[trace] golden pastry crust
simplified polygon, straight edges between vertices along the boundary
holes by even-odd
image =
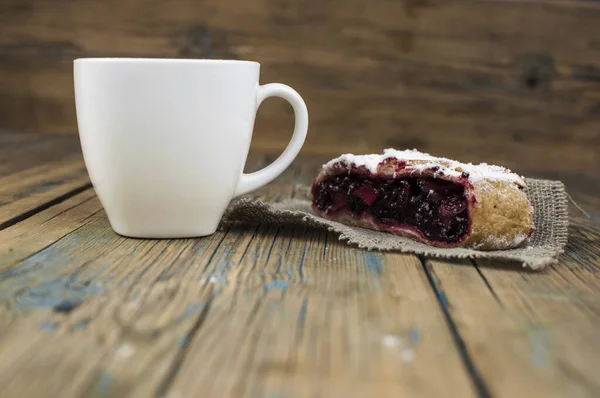
[[[432,242],[424,237],[418,232],[408,229],[395,229],[386,231],[428,244],[443,247],[463,247],[484,250],[498,250],[514,248],[524,245],[535,229],[533,222],[533,209],[525,192],[526,183],[523,179],[509,170],[495,166],[463,164],[448,159],[429,157],[413,159],[400,156],[408,152],[394,151],[392,156],[378,158],[374,157],[366,162],[362,158],[356,162],[352,162],[356,157],[345,155],[328,163],[319,173],[313,185],[339,175],[358,174],[372,175],[376,178],[427,177],[437,178],[461,184],[465,187],[465,195],[468,201],[470,224],[469,231],[461,241],[450,243]],[[321,216],[350,225],[376,230],[383,230],[373,220],[364,217],[356,218],[349,214],[343,213],[331,215],[320,211],[314,208]],[[408,151],[409,155],[416,152]]]
[[[471,231],[461,246],[487,250],[516,248],[525,243],[534,231],[533,216],[533,209],[523,189],[515,188],[515,185],[504,181],[484,181],[474,184],[470,195],[476,199],[476,203],[469,206],[471,221]]]

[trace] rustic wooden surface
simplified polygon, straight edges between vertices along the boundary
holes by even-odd
[[[568,168],[570,172],[600,169],[600,3],[596,1],[518,0],[509,1],[469,0],[438,1],[434,0],[295,0],[177,0],[168,2],[152,0],[52,0],[3,0],[0,5],[0,128],[63,133],[76,132],[72,76],[72,58],[93,56],[183,57],[252,59],[262,63],[262,83],[278,81],[294,86],[306,99],[312,123],[306,149],[315,152],[356,152],[379,151],[384,147],[411,147],[466,160],[504,163],[509,167],[527,167],[538,172]],[[281,150],[291,134],[292,115],[289,106],[283,101],[270,100],[260,108],[254,148]]]
[[[526,272],[509,264],[457,261],[449,262],[398,254],[381,254],[348,247],[332,234],[300,228],[276,228],[268,225],[226,229],[206,238],[175,240],[126,239],[114,233],[83,171],[79,150],[73,138],[0,133],[0,214],[4,214],[0,233],[0,397],[280,397],[496,397],[599,397],[600,389],[597,372],[600,361],[600,211],[598,175],[561,174],[571,194],[591,216],[590,220],[573,210],[568,248],[557,265],[539,273]],[[272,201],[292,196],[297,188],[311,181],[323,157],[305,154],[280,178],[258,192]],[[247,169],[256,169],[274,159],[274,155],[252,155]]]

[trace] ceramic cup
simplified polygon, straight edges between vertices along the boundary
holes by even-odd
[[[260,63],[247,61],[170,59],[87,58],[74,60],[74,80],[78,129],[85,162],[92,183],[114,231],[124,236],[146,238],[175,238],[205,236],[214,233],[231,199],[254,190],[270,182],[283,172],[297,156],[304,142],[308,127],[307,107],[300,95],[290,87],[280,84],[259,85]],[[291,141],[279,158],[262,170],[249,174],[243,173],[252,135],[256,112],[262,101],[269,97],[281,97],[292,105],[295,115],[295,126]]]

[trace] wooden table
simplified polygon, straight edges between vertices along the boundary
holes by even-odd
[[[592,215],[590,220],[573,210],[568,247],[557,265],[535,274],[505,264],[463,261],[443,261],[402,254],[384,254],[347,247],[332,234],[299,228],[276,228],[268,225],[227,229],[207,238],[176,240],[142,240],[119,237],[112,230],[90,184],[75,136],[45,136],[3,133],[0,137],[0,292],[3,302],[0,319],[0,397],[272,397],[600,397],[600,177],[596,174],[570,173],[544,175],[562,179],[575,200]],[[271,200],[287,198],[313,178],[323,158],[302,155],[284,175],[258,193]],[[275,156],[252,155],[249,168],[254,170]]]

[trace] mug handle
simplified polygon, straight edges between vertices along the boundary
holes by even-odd
[[[280,175],[292,162],[296,158],[304,143],[307,134],[308,126],[308,113],[306,105],[301,96],[293,89],[287,85],[276,83],[272,83],[259,86],[257,93],[257,110],[260,105],[266,98],[273,97],[279,97],[289,102],[293,108],[295,117],[295,125],[293,135],[288,145],[281,155],[272,163],[266,167],[258,171],[248,174],[242,173],[234,193],[234,197],[253,191],[270,182]]]

